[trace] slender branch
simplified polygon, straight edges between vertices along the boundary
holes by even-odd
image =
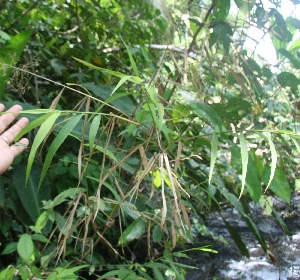
[[[196,43],[196,40],[198,35],[201,31],[207,22],[217,2],[217,0],[216,1],[212,1],[212,3],[207,12],[202,22],[199,26],[193,37],[192,42],[191,42],[187,51],[188,55],[189,54],[191,53],[193,48]],[[180,73],[177,78],[171,91],[167,99],[168,102],[172,96],[173,95],[178,83],[181,81],[182,75],[181,73]]]
[[[194,35],[191,43],[188,49],[188,53],[192,51],[193,48],[196,43],[196,41],[197,37],[207,22],[213,10],[217,3],[217,1],[212,1],[212,3],[208,10],[207,11],[206,15],[205,15],[204,19],[199,26]]]

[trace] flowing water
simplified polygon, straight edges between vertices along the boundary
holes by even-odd
[[[252,233],[239,215],[236,210],[228,209],[222,214],[239,232],[250,254],[250,258],[242,256],[235,244],[231,239],[224,223],[217,213],[213,213],[209,219],[209,228],[214,234],[214,236],[222,236],[227,240],[228,244],[224,244],[224,242],[216,242],[216,240],[199,238],[199,245],[214,244],[212,248],[218,251],[218,254],[205,253],[196,251],[189,254],[190,258],[187,263],[198,269],[188,271],[186,278],[188,280],[221,279],[240,280],[300,280],[300,195],[299,193],[293,197],[291,206],[283,205],[277,205],[278,210],[281,210],[281,214],[285,217],[285,221],[292,235],[287,236],[271,217],[262,214],[262,210],[256,207],[256,210],[259,214],[256,220],[257,225],[266,240],[270,250],[274,257],[273,260],[267,257]]]

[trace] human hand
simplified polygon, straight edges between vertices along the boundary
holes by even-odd
[[[9,128],[8,127],[16,118],[19,114],[22,109],[21,105],[14,105],[5,114],[0,115],[0,174],[7,170],[12,163],[15,157],[24,151],[29,144],[29,140],[26,138],[21,139],[17,144],[10,146],[10,145],[21,130],[26,127],[29,122],[27,118],[23,117],[14,124]],[[0,104],[0,112],[2,112],[5,108],[3,104]]]

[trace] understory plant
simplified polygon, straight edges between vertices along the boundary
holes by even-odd
[[[276,262],[273,254],[256,224],[250,204],[260,205],[265,214],[272,215],[285,232],[289,232],[282,218],[273,207],[271,197],[276,196],[288,205],[295,190],[299,190],[298,165],[299,144],[297,95],[299,86],[299,40],[295,35],[300,21],[293,17],[283,18],[276,5],[268,9],[259,1],[196,1],[168,3],[164,6],[154,6],[148,1],[137,8],[135,1],[127,1],[124,5],[119,1],[76,1],[42,1],[34,3],[22,0],[9,14],[0,16],[8,23],[0,33],[1,42],[0,59],[3,73],[0,94],[7,106],[17,100],[23,107],[22,116],[28,117],[31,122],[18,136],[16,141],[25,135],[31,138],[31,147],[0,180],[0,208],[1,266],[0,279],[110,279],[185,279],[186,271],[191,268],[184,260],[193,249],[215,254],[214,239],[204,246],[185,246],[194,243],[196,226],[192,221],[203,221],[203,226],[209,227],[209,216],[220,214],[231,236],[243,255],[250,256],[246,243],[232,225],[221,215],[224,207],[235,208],[253,233],[266,254]],[[273,66],[243,46],[248,36],[247,29],[253,24],[272,39],[279,58],[278,66]],[[10,10],[13,1],[6,1],[0,9]],[[18,16],[17,21],[11,22],[13,16]],[[108,19],[112,19],[112,26],[107,25]],[[230,12],[233,7],[239,12]],[[33,28],[26,30],[29,23]]]

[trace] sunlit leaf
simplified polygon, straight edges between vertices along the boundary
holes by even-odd
[[[33,162],[38,148],[45,138],[51,129],[56,120],[60,115],[60,112],[54,112],[54,113],[50,115],[47,119],[41,126],[34,140],[28,159],[28,161],[26,173],[26,183],[27,183]]]
[[[136,76],[139,76],[139,72],[134,59],[129,48],[128,47],[125,43],[123,39],[122,40],[122,41],[126,48],[127,52],[129,56],[131,66]]]
[[[218,147],[218,135],[215,133],[212,134],[211,147],[211,158],[210,163],[209,180],[209,185],[211,182],[212,176],[214,168],[216,162]]]
[[[40,186],[44,178],[53,158],[59,148],[75,127],[78,123],[82,117],[84,115],[78,115],[76,116],[71,118],[61,129],[49,148],[43,167],[39,183],[39,187]]]
[[[90,151],[91,153],[95,144],[95,139],[99,129],[101,119],[101,115],[95,115],[93,119],[90,127],[89,136],[89,145]]]
[[[240,197],[239,197],[240,199],[242,195],[245,187],[246,177],[247,173],[248,159],[248,152],[247,143],[245,138],[243,134],[241,133],[240,132],[239,137],[240,144],[241,150],[242,168],[242,188],[240,193]]]
[[[270,146],[271,156],[271,162],[270,177],[269,181],[265,190],[266,191],[269,187],[274,177],[275,172],[277,164],[277,152],[274,144],[269,134],[267,137]]]

